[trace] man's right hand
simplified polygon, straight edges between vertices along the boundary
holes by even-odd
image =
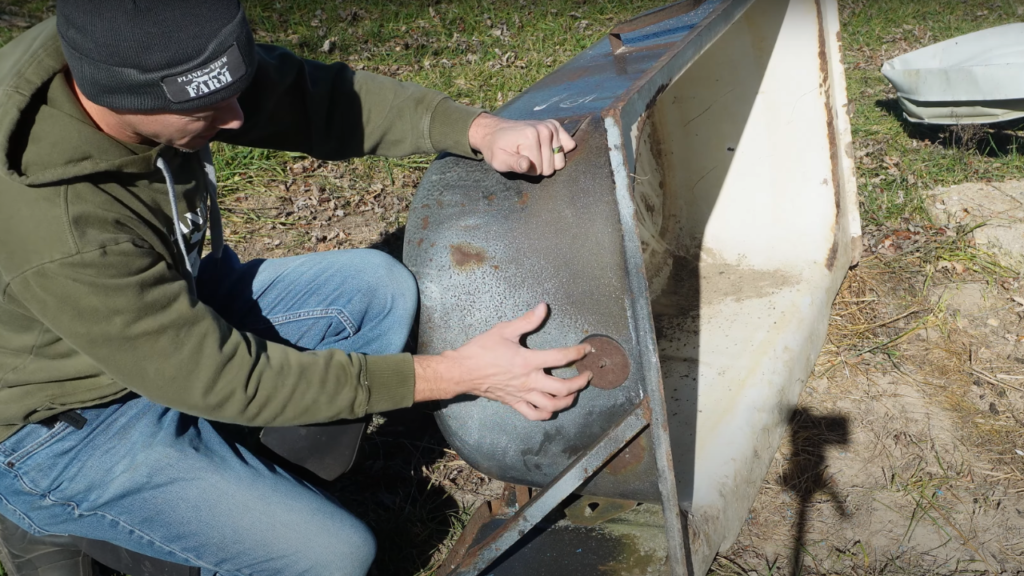
[[[567,379],[551,376],[544,370],[571,365],[584,357],[593,349],[588,344],[545,350],[531,350],[520,345],[521,337],[539,328],[548,314],[547,305],[542,303],[519,318],[498,324],[455,350],[445,352],[437,356],[418,356],[414,357],[416,376],[415,402],[446,399],[467,393],[499,401],[512,407],[531,420],[547,420],[555,413],[571,406],[576,397],[576,393],[585,387],[593,375],[589,371]]]

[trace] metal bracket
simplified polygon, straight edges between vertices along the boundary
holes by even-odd
[[[573,524],[580,526],[595,526],[632,510],[639,504],[639,502],[597,497],[584,497],[565,509],[566,518]]]
[[[468,552],[455,570],[451,572],[451,576],[477,576],[508,550],[577,488],[598,471],[613,456],[646,428],[650,425],[651,415],[646,397],[621,420],[604,434],[592,447],[580,455],[548,485],[523,506],[493,534]]]
[[[612,55],[618,52],[625,47],[621,37],[625,33],[634,32],[650,26],[682,15],[692,11],[699,7],[705,0],[683,0],[654,10],[618,24],[608,34]]]

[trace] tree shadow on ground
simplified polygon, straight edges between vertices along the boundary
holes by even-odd
[[[896,98],[875,100],[875,106],[899,122],[904,133],[911,139],[930,142],[947,149],[974,152],[982,156],[992,158],[1000,158],[1013,155],[1024,155],[1024,120],[1018,119],[986,124],[970,124],[948,125],[927,124],[911,122],[906,117]]]
[[[823,492],[841,516],[847,516],[850,512],[845,508],[844,498],[839,492],[828,470],[826,451],[833,446],[846,446],[849,442],[849,418],[841,415],[817,415],[798,407],[790,417],[791,453],[789,463],[778,482],[797,498],[799,506],[790,565],[792,576],[802,575],[802,560],[807,528],[807,519],[812,498]]]

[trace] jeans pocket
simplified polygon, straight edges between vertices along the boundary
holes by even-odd
[[[315,349],[326,340],[336,341],[350,338],[359,332],[359,328],[342,308],[321,308],[296,311],[257,319],[250,324],[239,327],[268,340],[291,345],[300,349]]]
[[[38,423],[27,425],[0,444],[0,455],[3,459],[3,466],[9,469],[15,469],[26,460],[64,436],[73,428],[64,422],[57,422],[52,426]]]

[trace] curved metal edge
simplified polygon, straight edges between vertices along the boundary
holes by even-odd
[[[633,127],[643,118],[663,91],[676,80],[731,26],[738,20],[754,0],[726,0],[675,48],[666,54],[603,112],[622,230],[631,295],[628,311],[637,349],[641,351],[643,380],[642,389],[650,403],[652,441],[665,520],[669,565],[673,576],[694,575],[694,568],[689,545],[689,529],[684,530],[684,522],[676,480],[670,441],[667,409],[648,290],[634,211],[629,174],[635,158]]]
[[[617,115],[605,118],[610,158],[621,224],[630,292],[630,302],[627,311],[634,330],[635,346],[641,351],[643,380],[641,389],[648,401],[651,413],[652,440],[665,523],[669,562],[672,576],[692,574],[692,562],[685,553],[686,547],[669,436],[669,425],[660,365],[648,290],[643,264],[643,256],[634,215],[634,208],[629,183],[629,171],[624,148],[623,135]]]

